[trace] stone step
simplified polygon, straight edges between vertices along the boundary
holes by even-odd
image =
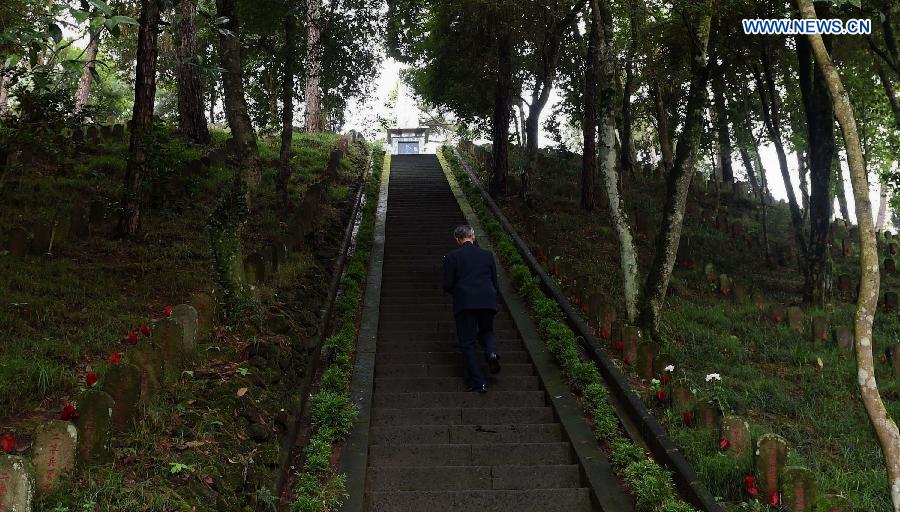
[[[381,324],[402,325],[403,329],[414,330],[418,330],[455,331],[455,321],[452,313],[436,314],[427,315],[418,313],[415,311],[410,311],[407,315],[395,314],[387,316],[383,314],[380,317]],[[504,313],[494,317],[494,327],[495,331],[508,330],[513,330],[517,328],[509,315]]]
[[[401,466],[372,468],[368,471],[366,488],[370,491],[432,491],[493,489],[493,490],[548,489],[578,488],[581,484],[578,465],[541,465],[539,466],[453,466],[415,467]]]
[[[372,420],[372,426],[405,425],[443,425],[472,424],[489,425],[551,423],[556,421],[551,407],[504,407],[482,408],[434,408],[400,409],[383,408],[373,409]]]
[[[398,352],[452,352],[459,353],[457,341],[428,341],[424,340],[418,341],[397,341],[386,339],[379,339],[377,342],[377,349],[380,354],[384,354]],[[497,349],[503,359],[502,362],[513,362],[502,356],[512,351],[518,351],[522,350],[524,346],[520,340],[508,340],[497,341]]]
[[[432,392],[465,391],[466,385],[463,379],[452,377],[426,377],[422,378],[375,378],[375,392]],[[495,382],[489,382],[490,391],[511,391],[515,390],[526,391],[537,391],[541,389],[540,379],[536,376],[515,376],[505,375],[501,372]]]
[[[441,341],[454,341],[457,339],[455,331],[451,330],[418,329],[410,329],[403,326],[401,322],[392,322],[386,325],[382,323],[379,327],[378,337],[381,339],[389,339],[399,341],[414,341],[418,340]],[[498,329],[494,331],[495,339],[512,340],[519,340],[518,331],[511,329]]]
[[[495,406],[522,407],[539,407],[547,404],[545,391],[495,391],[483,394],[471,392],[434,392],[412,393],[375,393],[373,397],[373,407],[402,408],[425,408],[434,407],[438,408],[455,407],[477,407],[481,408]]]
[[[376,354],[376,363],[375,374],[376,378],[391,378],[440,377],[452,377],[461,378],[465,376],[461,361],[454,364],[427,364],[423,363],[409,364],[402,364],[380,363]],[[502,369],[500,378],[508,376],[530,376],[535,374],[532,364],[511,364],[501,363]],[[485,375],[489,374],[487,365],[480,365]]]
[[[551,443],[564,441],[559,424],[551,423],[550,424],[502,425],[420,425],[372,427],[370,441],[372,445],[381,444],[403,445],[410,444],[454,444],[529,443]]]
[[[370,466],[442,466],[525,465],[566,465],[574,463],[572,449],[566,442],[554,443],[508,443],[497,445],[443,444],[394,445],[384,444],[370,446],[369,460]]]
[[[502,512],[587,512],[591,510],[591,501],[588,488],[572,489],[499,490],[422,491],[392,491],[367,493],[367,511],[374,512],[405,512],[416,511],[439,512],[479,511]]]
[[[435,364],[453,364],[461,361],[461,356],[458,351],[434,352],[426,352],[393,352],[381,353],[376,356],[378,361],[384,364],[414,364],[418,363]],[[502,363],[517,364],[526,364],[531,362],[528,353],[524,351],[509,351],[502,354]]]

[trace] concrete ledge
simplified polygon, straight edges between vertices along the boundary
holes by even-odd
[[[520,254],[534,275],[539,277],[543,291],[558,303],[568,324],[578,337],[588,355],[595,361],[615,400],[616,410],[623,424],[631,423],[637,427],[637,432],[628,428],[630,437],[638,434],[642,439],[633,439],[637,442],[645,443],[655,460],[673,472],[676,485],[686,501],[706,512],[723,512],[722,508],[698,477],[693,469],[655,418],[650,414],[642,400],[634,393],[627,379],[609,357],[599,340],[595,337],[554,281],[544,270],[525,243],[518,235],[515,229],[481,184],[460,154],[455,148],[460,164],[472,183],[477,187],[486,205],[512,240]],[[445,174],[451,174],[445,167]]]
[[[339,472],[346,474],[346,488],[349,496],[341,508],[342,512],[362,512],[365,505],[365,490],[375,366],[375,351],[378,332],[382,277],[385,248],[385,235],[390,169],[390,152],[386,152],[382,171],[374,230],[363,303],[362,317],[357,338],[357,348],[351,384],[351,401],[360,409],[351,432],[342,449]]]
[[[587,421],[582,414],[575,398],[569,389],[554,359],[541,339],[536,326],[526,305],[515,291],[504,267],[499,264],[498,275],[501,295],[531,357],[532,361],[548,395],[552,406],[575,452],[582,471],[583,480],[592,491],[592,501],[603,510],[609,512],[625,512],[634,510],[633,498],[623,490],[621,481],[615,475],[604,452],[600,448]],[[482,246],[487,247],[492,246],[478,218],[445,161],[441,158],[442,167],[454,194],[469,224],[474,228]]]

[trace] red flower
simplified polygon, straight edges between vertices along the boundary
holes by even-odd
[[[78,413],[75,407],[72,403],[67,403],[64,407],[59,417],[63,420],[68,421],[78,417]]]
[[[828,337],[828,335],[826,331],[822,331],[820,334],[820,339],[823,341],[827,341]]]
[[[664,402],[666,399],[666,394],[664,390],[660,390],[656,392],[656,397],[660,402]]]
[[[624,342],[621,340],[616,340],[614,344],[615,350],[619,351],[620,352],[624,350]]]
[[[671,379],[669,372],[665,372],[662,376],[661,379],[661,383],[664,385],[668,385]]]
[[[781,495],[777,491],[773,491],[770,495],[769,500],[769,504],[773,506],[779,506],[781,503]]]
[[[600,336],[603,338],[608,338],[609,336],[609,331],[604,328],[600,330]]]
[[[173,309],[171,306],[165,306],[162,311],[164,315],[164,316],[168,317],[172,315]]]
[[[97,376],[95,372],[87,372],[85,381],[88,387],[90,387],[94,385],[97,381]]]
[[[751,475],[749,475],[745,477],[745,483],[747,488],[755,487],[756,480],[755,476]]]
[[[588,311],[588,307],[586,304],[582,304],[581,307],[582,314],[583,313],[587,313]]]
[[[149,327],[145,324],[140,327],[140,331],[144,336],[148,337],[151,335],[151,331]]]
[[[751,498],[756,498],[758,495],[758,489],[755,487],[748,487],[746,490],[748,494]]]
[[[630,356],[625,356],[623,360],[624,364],[629,365],[633,364]]]
[[[729,292],[729,288],[723,288],[722,287],[721,292],[723,295],[724,296],[728,296]]]
[[[691,426],[693,425],[694,419],[692,413],[689,411],[685,411],[683,414],[683,420],[686,425]]]
[[[136,345],[138,341],[138,337],[136,332],[134,331],[130,331],[132,332],[129,332],[127,337],[128,341],[131,345]]]
[[[887,362],[887,358],[886,354],[881,354],[880,358],[879,359],[882,363],[886,363]]]
[[[0,450],[6,453],[12,453],[16,448],[16,440],[15,436],[11,433],[5,433],[0,440]]]
[[[777,323],[781,323],[783,318],[780,314],[775,314],[774,317],[774,321]]]
[[[719,448],[722,450],[727,450],[730,446],[730,440],[726,438],[724,438],[720,440],[719,444]]]
[[[121,357],[122,359],[121,353],[112,353],[109,358],[109,362],[112,364],[117,364],[121,362]]]

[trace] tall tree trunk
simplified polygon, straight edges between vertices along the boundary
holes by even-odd
[[[723,65],[718,65],[712,80],[712,86],[713,92],[716,130],[718,147],[718,158],[720,162],[722,182],[733,182],[734,178],[731,159],[731,154],[732,150],[729,131],[729,120],[725,95],[725,71]]]
[[[862,400],[882,449],[890,488],[894,511],[900,511],[900,432],[896,423],[888,413],[880,396],[876,380],[873,353],[873,323],[879,295],[880,277],[875,228],[873,224],[867,175],[853,111],[840,77],[831,60],[820,34],[809,34],[809,38],[816,62],[823,74],[833,103],[835,115],[844,137],[854,195],[860,242],[860,281],[855,320],[855,350],[858,370],[857,379],[860,388]],[[798,0],[802,17],[815,20],[816,13],[811,0]]]
[[[594,178],[597,166],[597,151],[596,144],[597,122],[597,100],[598,48],[601,44],[599,24],[594,15],[594,10],[597,0],[591,0],[591,19],[585,66],[583,98],[583,117],[582,121],[583,151],[581,178],[581,208],[587,212],[593,211],[594,205]]]
[[[739,151],[743,165],[747,173],[749,182],[750,182],[754,197],[761,197],[761,192],[760,188],[750,154],[744,147],[740,147]]]
[[[0,116],[5,115],[8,111],[8,98],[9,84],[11,80],[9,73],[4,70],[0,70]]]
[[[145,212],[144,189],[144,181],[148,172],[147,165],[147,148],[152,127],[156,88],[156,74],[158,50],[158,28],[160,12],[157,0],[141,0],[136,63],[135,96],[130,134],[129,157],[127,163],[123,194],[121,201],[122,212],[117,227],[117,234],[121,237],[136,237],[140,235]]]
[[[654,75],[652,81],[652,92],[654,104],[654,110],[657,123],[658,136],[660,143],[661,155],[665,173],[668,174],[671,170],[673,166],[673,151],[668,124],[668,114],[665,106],[664,99],[658,78]]]
[[[660,314],[675,261],[679,244],[689,186],[694,174],[694,167],[703,124],[703,114],[707,101],[707,88],[710,70],[707,60],[707,52],[711,29],[711,3],[707,0],[695,8],[696,24],[693,28],[694,34],[691,61],[691,78],[687,101],[684,125],[677,144],[673,166],[667,177],[667,191],[661,224],[655,244],[656,251],[644,288],[640,306],[640,326],[655,339],[659,339],[659,324]]]
[[[804,261],[806,257],[806,243],[803,228],[803,217],[798,206],[791,179],[781,133],[780,103],[777,95],[773,73],[767,49],[763,47],[762,56],[763,68],[765,76],[765,83],[761,77],[758,69],[754,67],[754,76],[762,105],[761,109],[765,126],[775,147],[781,172],[787,195],[792,224],[798,247]]]
[[[284,25],[285,45],[283,51],[283,76],[282,87],[281,144],[279,156],[279,163],[280,167],[277,182],[278,189],[282,196],[282,203],[287,207],[288,199],[287,191],[291,170],[290,161],[292,154],[294,95],[294,61],[296,57],[296,39],[297,25],[294,13],[290,12],[285,17]]]
[[[851,221],[849,213],[844,180],[841,167],[836,158],[833,166],[834,172],[835,188],[840,211],[843,219],[848,223]]]
[[[796,152],[796,156],[798,168],[798,186],[800,190],[801,196],[802,217],[805,224],[809,210],[810,196],[808,183],[809,169],[807,153],[805,150],[798,148]]]
[[[754,140],[753,155],[754,159],[761,178],[761,193],[760,200],[762,216],[763,244],[766,264],[770,266],[772,262],[768,227],[768,203],[770,195],[767,180],[767,174],[760,157],[758,149],[758,143]]]
[[[320,82],[322,62],[322,52],[320,32],[321,0],[308,0],[306,21],[307,31],[306,73],[305,96],[305,128],[307,132],[317,132],[323,129],[321,110],[321,99]]]
[[[591,25],[590,30],[590,44],[597,48],[597,60],[592,64],[598,68],[600,81],[599,157],[600,172],[608,200],[608,205],[611,222],[616,232],[619,244],[626,314],[629,323],[633,324],[637,316],[637,303],[639,291],[639,270],[635,246],[623,198],[619,191],[619,176],[617,170],[615,103],[617,92],[615,84],[615,72],[612,19],[608,3],[601,0],[590,0]]]
[[[823,308],[829,299],[831,289],[831,276],[828,251],[828,243],[833,205],[831,180],[833,163],[835,155],[834,122],[834,111],[821,70],[814,66],[808,40],[802,36],[798,36],[796,41],[799,61],[799,81],[806,119],[808,147],[808,165],[811,186],[809,208],[809,245],[807,253],[804,291],[806,302]],[[818,9],[821,16],[828,17],[828,5],[820,3]],[[823,38],[827,48],[830,39]]]
[[[891,107],[897,129],[900,130],[900,101],[898,101],[892,81],[885,71],[878,57],[873,51],[874,45],[870,36],[869,41],[869,51],[872,57],[874,66]]]
[[[634,93],[636,82],[634,75],[634,64],[638,49],[638,26],[640,22],[637,5],[639,0],[629,0],[629,30],[630,34],[628,50],[625,65],[625,79],[622,97],[622,121],[621,146],[622,150],[620,159],[622,164],[623,174],[635,176],[637,164],[633,133],[633,118],[631,97]]]
[[[178,124],[180,133],[186,138],[198,144],[209,144],[211,138],[204,115],[203,96],[197,52],[196,33],[196,19],[197,7],[194,0],[180,0],[177,6],[178,16],[176,24],[176,30],[178,41],[175,51],[177,62],[176,68],[178,101]]]
[[[219,41],[220,45],[219,56],[223,72],[223,83],[225,112],[231,132],[242,180],[249,198],[256,191],[261,178],[261,166],[256,139],[256,134],[249,116],[242,79],[240,31],[240,25],[235,7],[235,0],[216,0],[217,16],[226,18],[225,27],[227,32],[219,32]]]
[[[878,233],[882,232],[884,229],[888,204],[890,200],[890,192],[889,188],[885,186],[883,180],[880,184],[879,206],[876,219],[876,224],[875,228]]]
[[[75,98],[75,111],[80,112],[87,104],[90,94],[91,87],[96,66],[96,59],[98,51],[100,35],[99,31],[91,30],[89,36],[89,42],[85,52],[85,64],[77,88]]]
[[[509,25],[502,21],[498,27],[497,39],[498,63],[494,99],[494,106],[492,118],[492,172],[489,190],[492,197],[499,198],[505,195],[507,190],[508,162],[508,134],[510,118],[510,98],[512,90],[512,40]]]
[[[215,108],[217,101],[218,97],[217,92],[217,80],[213,80],[210,89],[209,115],[209,124],[215,124],[216,119],[215,114]]]

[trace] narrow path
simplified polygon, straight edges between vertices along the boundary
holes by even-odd
[[[392,157],[386,219],[386,235],[375,364],[366,482],[366,511],[511,511],[573,512],[598,510],[575,451],[559,421],[507,307],[502,306],[494,325],[504,368],[485,396],[465,391],[460,358],[456,346],[450,298],[440,290],[443,255],[455,248],[450,235],[454,226],[466,222],[435,155],[405,155]]]

